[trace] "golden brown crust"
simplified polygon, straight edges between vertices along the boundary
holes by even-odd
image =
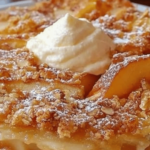
[[[148,107],[143,107],[147,105],[140,102],[144,99],[143,94],[147,97],[144,93],[150,90],[141,88],[138,90],[131,93],[128,98],[120,99],[116,97],[112,99],[101,99],[101,98],[93,100],[89,99],[82,100],[74,99],[66,99],[67,95],[62,91],[58,89],[49,91],[48,89],[44,88],[35,90],[27,91],[14,90],[10,93],[5,93],[5,86],[1,85],[1,106],[0,110],[1,122],[3,121],[13,126],[21,126],[26,127],[30,126],[43,130],[48,130],[54,132],[58,132],[60,137],[69,137],[81,130],[87,137],[104,139],[107,140],[117,134],[134,133],[143,125],[143,121],[141,116],[143,112],[147,113]],[[147,103],[145,99],[143,103]],[[141,105],[142,109],[138,107]]]
[[[95,21],[94,22],[95,25],[102,27],[109,36],[113,39],[117,46],[117,52],[135,52],[133,53],[138,54],[145,53],[143,54],[149,53],[149,26],[148,28],[149,20],[149,16],[150,14],[148,10],[143,11],[145,12],[140,12],[140,11],[133,7],[130,7],[126,8],[119,8],[108,13],[108,14],[101,17]]]
[[[67,70],[61,70],[55,69],[44,64],[38,64],[37,58],[24,47],[29,37],[34,36],[53,23],[59,18],[54,10],[65,9],[78,16],[82,16],[88,19],[94,23],[101,23],[102,28],[116,41],[119,37],[122,41],[127,38],[127,43],[118,42],[118,45],[116,53],[121,52],[119,59],[115,60],[117,63],[123,61],[123,55],[132,55],[136,54],[140,55],[149,52],[149,35],[148,31],[144,29],[140,34],[135,25],[139,20],[148,19],[149,14],[143,14],[135,9],[131,3],[125,0],[122,1],[114,0],[113,6],[111,0],[90,2],[85,4],[86,0],[81,3],[67,0],[61,5],[62,1],[41,2],[35,6],[28,8],[20,8],[14,7],[1,12],[0,19],[2,21],[8,20],[9,24],[5,29],[0,31],[0,85],[0,115],[1,121],[11,126],[28,127],[50,131],[58,134],[60,138],[71,137],[79,132],[82,136],[94,139],[100,139],[107,140],[116,135],[126,134],[130,133],[134,135],[145,125],[145,119],[149,114],[149,105],[148,101],[150,89],[147,82],[142,81],[142,86],[138,89],[131,92],[127,98],[120,99],[116,96],[110,99],[92,96],[84,99],[84,88],[81,83],[82,77],[86,74],[77,73]],[[113,12],[114,8],[120,9],[120,6],[125,6],[120,10],[124,13]],[[88,5],[84,11],[83,6]],[[113,72],[110,77],[113,78]],[[99,12],[103,9],[102,13]]]

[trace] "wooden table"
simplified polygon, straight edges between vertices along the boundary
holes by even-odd
[[[130,0],[133,2],[141,4],[150,6],[150,0]]]

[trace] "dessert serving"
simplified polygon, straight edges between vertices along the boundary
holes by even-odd
[[[150,13],[148,9],[141,13],[129,0],[85,0],[81,1],[77,0],[50,0],[38,2],[29,7],[11,7],[0,12],[0,112],[0,149],[7,150],[107,150],[149,150],[150,148],[150,81],[150,33],[149,31]]]

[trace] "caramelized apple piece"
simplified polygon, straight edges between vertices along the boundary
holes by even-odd
[[[90,96],[94,95],[98,97],[100,96],[101,97],[112,98],[114,94],[121,98],[128,95],[129,93],[140,86],[140,81],[144,78],[148,81],[150,81],[150,55],[142,55],[144,56],[139,56],[125,57],[123,61],[116,64],[111,65],[109,69],[99,80],[95,85],[89,95]]]
[[[83,85],[84,86],[85,96],[87,96],[96,82],[97,82],[100,77],[100,76],[93,75],[89,74],[86,74],[82,76],[80,80],[81,80],[81,85]]]

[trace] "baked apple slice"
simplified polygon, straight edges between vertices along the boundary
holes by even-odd
[[[135,56],[125,57],[123,61],[116,64],[112,64],[109,69],[97,82],[94,86],[92,90],[89,95],[90,96],[95,95],[93,96],[100,97],[111,98],[114,96],[112,95],[117,95],[119,98],[126,97],[130,92],[139,87],[140,87],[140,82],[143,78],[147,80],[148,82],[150,79],[150,55],[146,55],[138,56],[137,55]]]

